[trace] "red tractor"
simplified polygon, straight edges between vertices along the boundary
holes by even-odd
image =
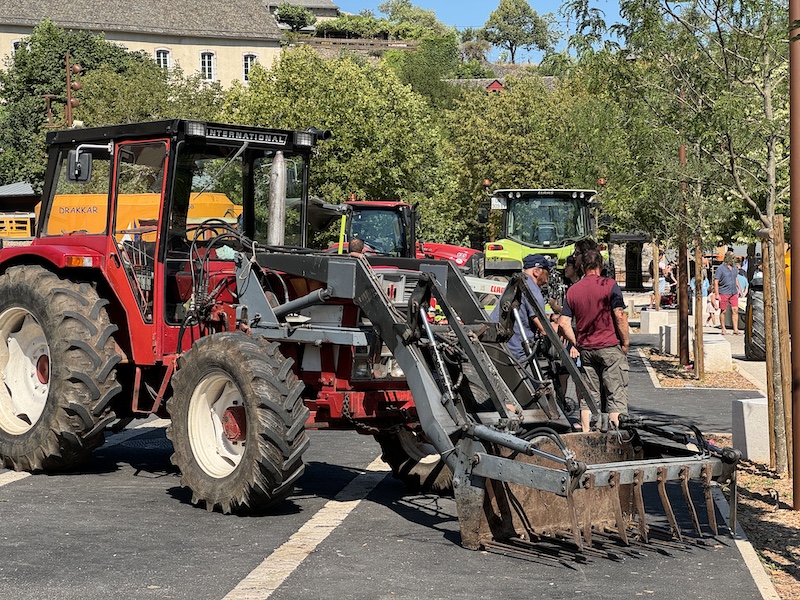
[[[450,260],[467,275],[482,277],[484,268],[484,253],[474,249],[450,244],[429,242],[418,239],[417,233],[419,216],[415,205],[396,201],[374,201],[350,200],[344,203],[347,208],[346,240],[361,238],[370,250],[379,254],[424,259]]]
[[[319,130],[293,131],[177,120],[51,132],[45,185],[36,236],[30,246],[0,249],[0,370],[5,384],[0,391],[0,463],[14,470],[47,471],[75,466],[104,442],[105,429],[155,414],[172,420],[167,432],[175,450],[172,459],[195,503],[225,512],[260,509],[287,498],[303,471],[308,428],[345,428],[376,437],[394,474],[419,489],[454,492],[464,545],[473,549],[507,538],[531,540],[547,532],[583,547],[595,525],[612,526],[625,543],[631,534],[648,540],[641,487],[656,480],[667,508],[666,482],[700,480],[711,507],[711,482],[736,472],[736,452],[714,447],[694,428],[631,417],[616,432],[575,433],[555,400],[552,384],[511,359],[504,345],[528,287],[515,275],[501,299],[502,323],[489,323],[461,273],[451,262],[377,255],[367,258],[307,250],[309,160],[314,146],[329,135]],[[221,194],[242,207],[241,218],[207,217],[198,211],[206,194]],[[119,216],[122,196],[148,199],[134,222]],[[580,388],[583,381],[550,327],[547,335]],[[66,227],[62,215],[78,209],[93,216]],[[426,312],[435,300],[447,321],[430,324]],[[636,531],[629,531],[631,513],[638,516]]]

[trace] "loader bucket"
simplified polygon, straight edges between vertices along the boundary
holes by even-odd
[[[565,496],[513,483],[488,480],[484,506],[484,518],[480,538],[503,541],[513,537],[531,541],[543,536],[571,539],[581,546],[580,536],[589,541],[591,531],[604,531],[610,529],[625,532],[633,511],[633,490],[631,484],[608,487],[595,487],[586,482],[587,487],[579,487]],[[596,432],[561,435],[561,438],[577,460],[590,464],[598,464],[631,461],[642,457],[641,448],[635,449],[629,438]],[[504,457],[542,466],[551,466],[548,460],[538,456],[514,455],[513,451],[503,448],[498,453]],[[539,447],[543,451],[556,454],[560,451],[552,440],[546,439]]]
[[[657,543],[659,553],[667,545],[684,542],[684,535],[694,528],[694,542],[702,544],[703,536],[718,534],[713,498],[711,494],[712,480],[730,481],[735,498],[735,471],[740,455],[738,451],[719,448],[688,436],[682,445],[675,429],[639,422],[638,426],[607,432],[557,434],[553,432],[527,439],[532,448],[525,451],[493,443],[486,447],[486,454],[472,450],[472,473],[485,476],[476,489],[482,489],[480,524],[477,519],[461,518],[470,515],[469,495],[456,491],[463,544],[519,555],[520,544],[528,548],[527,552],[536,552],[538,543],[568,545],[570,553],[599,552],[606,556],[619,553],[619,548]],[[644,496],[656,497],[655,505],[648,507],[666,519],[668,527],[657,527],[648,521]],[[702,484],[705,508],[699,512],[689,489],[692,481]],[[686,526],[682,528],[671,503],[676,500],[685,508]],[[565,458],[563,467],[554,466],[553,457]],[[644,493],[646,485],[656,487],[657,494]],[[703,513],[707,520],[704,527],[698,515]],[[735,530],[732,513],[730,529]]]

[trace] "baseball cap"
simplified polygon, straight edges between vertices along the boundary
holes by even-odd
[[[523,269],[528,269],[536,267],[540,268],[544,268],[549,270],[555,266],[556,264],[543,255],[539,254],[529,254],[523,260]]]

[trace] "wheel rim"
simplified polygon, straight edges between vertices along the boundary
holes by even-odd
[[[191,397],[188,414],[188,429],[190,444],[194,458],[203,471],[215,478],[223,478],[234,472],[239,464],[245,451],[246,433],[246,413],[241,393],[230,377],[222,373],[214,373],[203,378],[196,387]]]
[[[427,441],[425,437],[403,427],[398,430],[398,439],[402,448],[409,457],[420,464],[433,464],[438,462],[442,458],[434,446]]]
[[[42,327],[33,315],[24,308],[17,307],[5,310],[0,316],[0,373],[3,385],[0,385],[0,428],[13,435],[20,435],[29,431],[39,421],[46,405],[50,384],[50,359],[49,346]]]

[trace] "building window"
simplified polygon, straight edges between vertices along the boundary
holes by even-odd
[[[202,78],[206,80],[214,80],[215,76],[214,67],[214,52],[201,52],[200,69]]]
[[[155,52],[155,56],[156,62],[159,67],[163,69],[169,69],[171,65],[170,64],[171,54],[169,50],[165,49],[157,49]]]
[[[243,75],[244,81],[249,81],[249,76],[252,66],[256,63],[258,59],[257,55],[253,54],[245,54],[243,58]]]
[[[22,40],[13,40],[12,43],[12,54],[16,53],[16,52],[21,46],[23,42]]]

